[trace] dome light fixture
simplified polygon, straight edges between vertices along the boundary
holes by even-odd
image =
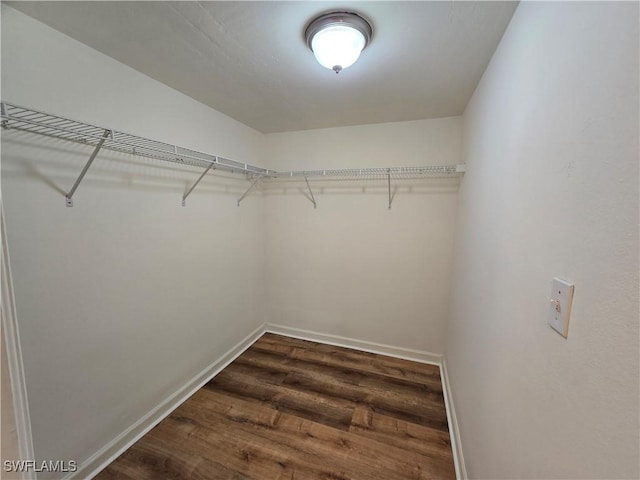
[[[321,65],[338,73],[353,64],[359,58],[360,54],[370,41],[372,34],[372,28],[369,22],[359,15],[352,12],[332,12],[320,16],[311,21],[304,32],[307,44],[314,54],[317,60]]]

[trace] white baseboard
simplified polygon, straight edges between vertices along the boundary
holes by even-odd
[[[408,360],[436,365],[440,366],[442,355],[424,351],[399,347],[334,335],[315,332],[276,324],[266,323],[266,331],[272,333],[336,346],[350,348],[367,352],[395,357]]]
[[[455,411],[454,403],[446,365],[446,359],[443,357],[440,364],[441,377],[449,427],[450,437],[456,472],[456,478],[459,480],[467,480],[468,477],[464,460],[458,423]]]
[[[192,378],[181,388],[128,428],[117,437],[87,459],[78,464],[78,470],[66,476],[63,480],[91,478],[96,475],[173,411],[253,344],[265,331],[265,325],[263,324],[228,351],[221,357]]]

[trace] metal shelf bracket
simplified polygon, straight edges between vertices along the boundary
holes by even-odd
[[[391,192],[391,175],[390,170],[387,171],[388,189],[388,209],[391,210],[391,207],[393,198]]]
[[[211,163],[203,172],[200,176],[184,195],[182,199],[182,206],[185,207],[186,205],[186,200],[187,198],[192,192],[199,183],[209,171],[213,168],[215,164]],[[215,161],[217,162],[217,157],[215,157]]]
[[[1,121],[2,128],[7,129],[8,127],[8,122],[6,119],[6,107],[4,102],[3,102],[1,103],[0,104],[0,115],[2,118],[2,123]]]
[[[264,175],[258,175],[252,182],[250,186],[248,188],[237,201],[237,206],[239,207],[240,206],[240,202],[244,199],[256,184]]]
[[[314,209],[318,207],[317,206],[315,198],[312,190],[309,183],[307,176],[305,174],[305,180],[310,196],[310,200],[313,204],[314,205]]]
[[[95,148],[76,181],[71,189],[67,194],[65,199],[67,207],[73,207],[73,202],[72,198],[76,190],[86,174],[101,148],[107,138],[111,135],[111,130],[105,129],[104,133],[101,139],[98,143]]]

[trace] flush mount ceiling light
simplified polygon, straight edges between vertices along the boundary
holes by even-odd
[[[305,35],[307,44],[314,54],[317,60],[321,65],[338,73],[353,64],[359,57],[361,52],[368,44],[372,35],[372,28],[368,21],[353,12],[333,12],[317,17],[306,27]]]

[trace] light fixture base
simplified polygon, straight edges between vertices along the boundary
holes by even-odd
[[[312,51],[312,41],[314,36],[323,29],[333,26],[345,26],[353,28],[361,32],[365,39],[365,45],[362,50],[370,43],[372,35],[372,26],[365,18],[355,12],[345,11],[336,11],[321,15],[310,22],[305,30],[305,39],[308,46]]]
[[[305,39],[308,46],[312,51],[320,64],[325,67],[332,70],[337,74],[354,63],[372,39],[372,28],[370,23],[357,13],[344,11],[336,11],[321,15],[310,22],[305,29]]]

